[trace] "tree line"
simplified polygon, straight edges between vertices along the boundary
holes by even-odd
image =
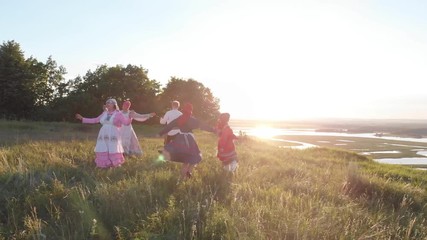
[[[206,121],[214,121],[219,113],[219,99],[212,94],[211,90],[196,80],[172,77],[163,88],[159,82],[148,77],[148,70],[140,66],[130,65],[124,66],[120,65],[112,66],[102,65],[93,70],[88,70],[84,76],[79,76],[73,79],[65,80],[66,68],[58,64],[51,56],[44,62],[40,61],[33,57],[26,58],[20,44],[12,40],[4,42],[0,47],[0,118],[19,120],[26,119],[40,121],[75,121],[74,114],[78,112],[85,116],[95,117],[99,115],[107,98],[114,97],[119,103],[129,99],[132,103],[132,109],[140,113],[154,112],[161,114],[167,111],[172,100],[177,100],[182,103],[191,102],[194,106],[194,115]]]

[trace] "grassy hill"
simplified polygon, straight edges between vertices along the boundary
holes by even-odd
[[[99,126],[60,123],[0,122],[0,239],[427,239],[427,224],[425,220],[427,176],[425,172],[405,167],[378,164],[365,157],[347,151],[322,148],[302,150],[283,149],[262,141],[248,138],[241,139],[237,146],[240,164],[237,174],[231,175],[223,172],[216,157],[216,137],[210,133],[196,132],[196,137],[203,154],[203,161],[197,167],[191,180],[177,185],[180,164],[162,160],[157,151],[162,145],[162,139],[151,137],[159,128],[140,125],[134,126],[140,139],[140,143],[145,153],[142,157],[129,157],[123,166],[115,169],[95,169],[93,149]]]

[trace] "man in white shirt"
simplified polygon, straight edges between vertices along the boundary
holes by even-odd
[[[180,107],[180,102],[178,101],[172,101],[171,104],[172,109],[166,112],[164,116],[160,119],[160,124],[168,124],[183,114],[177,109]],[[173,139],[180,131],[179,129],[171,129],[166,136],[164,143],[165,145]]]

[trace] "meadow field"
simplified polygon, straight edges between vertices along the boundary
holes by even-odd
[[[179,164],[165,161],[156,151],[163,146],[162,139],[154,137],[160,127],[134,124],[144,153],[143,157],[129,157],[122,167],[111,169],[95,169],[93,148],[100,126],[63,123],[0,121],[0,239],[231,239],[427,239],[426,205],[427,176],[425,172],[402,166],[380,164],[367,157],[349,150],[324,147],[301,150],[279,147],[273,143],[242,135],[236,143],[240,165],[236,174],[230,174],[223,171],[216,157],[216,135],[199,131],[195,133],[203,154],[203,160],[196,168],[192,178],[185,182],[178,183]]]

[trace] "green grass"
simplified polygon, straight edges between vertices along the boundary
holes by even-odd
[[[240,167],[236,175],[231,175],[223,172],[216,157],[216,137],[208,133],[196,132],[196,137],[203,154],[203,161],[197,167],[191,180],[177,185],[180,164],[163,161],[156,152],[162,145],[162,139],[152,137],[159,127],[136,126],[141,146],[145,153],[142,157],[130,157],[122,167],[113,169],[95,169],[93,148],[99,125],[87,126],[76,124],[57,123],[55,131],[49,130],[56,124],[21,122],[0,122],[0,131],[18,134],[25,137],[10,136],[1,142],[0,155],[0,239],[427,239],[427,225],[425,221],[427,176],[424,171],[418,171],[407,167],[377,164],[367,157],[343,150],[320,148],[301,150],[279,148],[273,144],[245,137],[237,145]]]

